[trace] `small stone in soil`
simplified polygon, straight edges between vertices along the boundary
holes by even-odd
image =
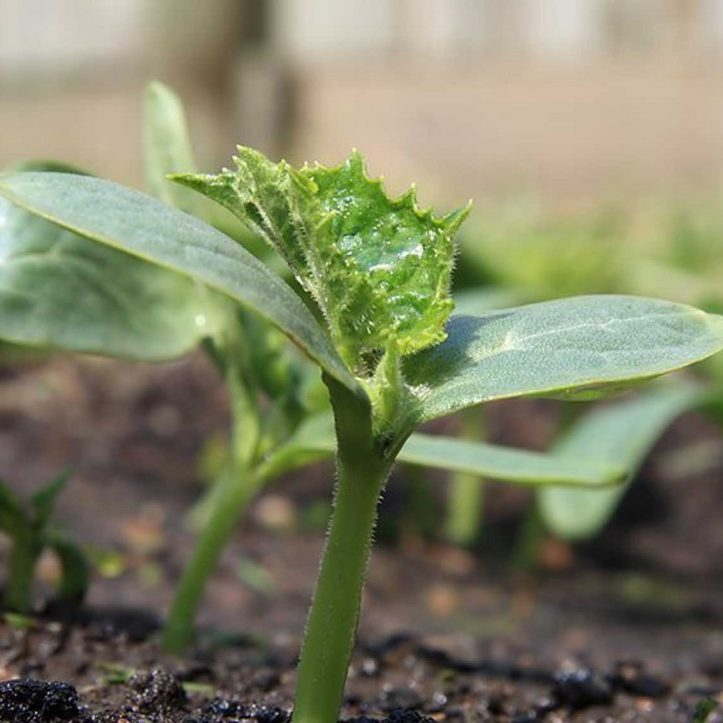
[[[363,660],[359,670],[360,675],[364,677],[374,677],[378,675],[380,667],[378,661],[372,657],[368,657]]]
[[[0,720],[21,721],[25,723],[41,723],[45,721],[64,720],[77,720],[82,713],[79,704],[77,691],[73,686],[65,683],[39,681],[31,679],[16,679],[0,683]]]
[[[611,703],[613,697],[611,685],[600,675],[589,669],[579,669],[570,671],[562,671],[555,674],[552,692],[552,698],[561,706],[565,706],[571,709],[576,710],[595,705],[603,705]]]

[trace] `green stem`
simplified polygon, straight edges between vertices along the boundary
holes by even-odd
[[[179,653],[186,649],[193,637],[193,623],[208,579],[214,570],[221,554],[232,534],[238,520],[263,482],[263,477],[248,469],[237,469],[219,482],[219,487],[211,499],[212,504],[208,518],[177,586],[163,632],[163,647],[168,652]]]
[[[468,546],[472,544],[480,531],[482,512],[484,500],[484,481],[477,476],[465,473],[455,473],[452,478],[447,503],[448,504],[444,532],[446,539],[453,544],[461,546]]]
[[[523,519],[513,557],[513,565],[521,571],[531,573],[537,569],[540,546],[545,536],[545,529],[536,499],[526,512]]]
[[[9,610],[22,613],[30,611],[32,604],[32,586],[36,562],[41,550],[39,546],[32,540],[32,531],[27,534],[19,534],[15,536],[10,553],[8,578],[4,595],[4,603]]]
[[[390,467],[389,462],[378,457],[354,455],[354,459],[347,461],[341,453],[337,461],[338,476],[333,514],[306,629],[299,667],[293,723],[336,723],[357,628],[362,592],[369,556],[378,499]]]
[[[260,429],[259,410],[253,379],[245,363],[245,353],[235,333],[229,333],[223,342],[210,347],[212,357],[223,374],[229,395],[232,426],[230,437],[230,454],[227,466],[207,497],[208,513],[194,549],[177,586],[164,628],[162,641],[165,651],[179,653],[186,649],[193,637],[193,623],[209,577],[215,569],[219,558],[230,538],[238,520],[266,478],[257,469],[255,461]]]
[[[451,484],[447,500],[447,510],[444,529],[445,538],[455,544],[462,546],[468,546],[473,543],[480,531],[482,524],[482,515],[484,500],[484,481],[478,476],[459,472],[452,475]],[[460,415],[462,439],[479,440],[484,434],[484,421],[479,409],[470,409]]]

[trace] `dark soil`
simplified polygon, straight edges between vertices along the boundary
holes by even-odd
[[[502,642],[502,634],[486,640],[451,634],[426,635],[402,634],[362,640],[352,665],[343,716],[370,717],[415,722],[427,717],[436,720],[533,721],[693,721],[696,709],[707,702],[719,713],[723,683],[723,641],[720,636],[706,637],[702,626],[669,627],[657,625],[625,642],[625,650],[637,649],[641,657],[631,658],[614,655],[623,641],[598,636],[572,626],[537,650],[545,636],[522,643]],[[134,640],[115,630],[108,619],[80,625],[36,621],[31,630],[2,629],[1,657],[5,682],[0,684],[0,718],[4,721],[203,721],[207,723],[253,719],[262,723],[285,723],[288,719],[293,694],[295,647],[291,640],[230,645],[222,648],[198,648],[183,661],[162,657],[152,639]],[[657,636],[655,649],[641,647],[650,636]],[[712,714],[702,721],[721,721]]]
[[[256,504],[226,554],[210,586],[201,617],[202,634],[194,651],[182,659],[165,658],[157,647],[157,627],[192,541],[183,517],[200,491],[196,460],[206,438],[225,429],[224,395],[211,369],[200,356],[182,363],[156,367],[60,358],[21,371],[0,369],[0,473],[20,492],[39,486],[67,465],[75,471],[61,501],[58,521],[92,549],[97,571],[86,607],[78,612],[43,607],[58,571],[50,558],[39,567],[38,605],[42,614],[29,620],[8,619],[0,628],[0,721],[254,721],[286,723],[291,708],[295,660],[320,548],[330,471],[321,467],[283,481]],[[511,570],[509,551],[530,496],[523,490],[491,485],[484,542],[476,553],[459,551],[423,537],[409,518],[404,484],[391,485],[381,514],[394,532],[382,535],[370,569],[359,645],[352,665],[343,716],[385,718],[401,723],[419,723],[424,719],[464,721],[656,721],[723,721],[723,536],[720,449],[704,468],[681,471],[676,451],[693,444],[715,444],[716,431],[698,417],[686,417],[669,432],[615,521],[598,541],[578,551],[547,540],[540,547],[541,569],[533,576]],[[488,424],[494,440],[543,447],[559,412],[551,403],[496,404]],[[441,498],[443,486],[433,481],[432,493]]]

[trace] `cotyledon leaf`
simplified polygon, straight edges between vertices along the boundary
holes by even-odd
[[[707,395],[706,390],[689,384],[679,384],[652,390],[637,398],[620,402],[601,409],[594,409],[579,420],[554,446],[554,454],[601,463],[615,462],[625,467],[631,479],[666,427],[679,415],[704,401]],[[592,537],[606,524],[629,485],[621,485],[615,488],[592,490],[580,490],[547,488],[538,491],[538,502],[541,515],[546,527],[562,538],[576,540]]]
[[[629,296],[601,295],[570,298],[490,312],[479,316],[453,316],[447,326],[448,340],[405,360],[405,376],[418,398],[418,420],[427,421],[490,400],[521,396],[551,396],[569,399],[591,399],[697,362],[723,349],[723,317],[706,313],[692,307],[655,299]]]
[[[221,320],[221,308],[214,294],[194,280],[84,238],[0,198],[0,338],[20,344],[94,353],[137,360],[154,361],[174,358],[189,352],[205,337],[213,334]]]
[[[168,180],[167,175],[171,173],[196,171],[196,166],[182,102],[172,90],[160,82],[154,81],[146,87],[144,102],[144,159],[146,186],[150,193],[168,204],[202,218],[203,199],[198,195]]]
[[[475,442],[442,436],[415,433],[410,436],[398,456],[398,461],[414,465],[469,473],[484,477],[533,486],[550,484],[580,487],[593,487],[614,485],[626,479],[624,469],[614,461],[589,460],[549,454],[480,442]],[[337,450],[332,416],[327,413],[321,413],[308,419],[268,462],[267,475],[270,478],[290,469],[330,456]]]
[[[362,390],[303,301],[277,276],[233,240],[196,218],[166,205],[144,194],[108,181],[69,174],[41,173],[21,173],[0,177],[0,194],[33,213],[83,236],[155,263],[200,281],[258,312],[281,329],[332,376],[360,395]]]

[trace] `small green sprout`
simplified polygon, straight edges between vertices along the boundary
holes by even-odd
[[[84,597],[89,584],[89,570],[84,554],[71,538],[52,523],[52,515],[57,498],[68,478],[68,474],[61,474],[45,487],[32,494],[26,503],[20,499],[5,482],[0,481],[0,530],[10,538],[11,544],[3,601],[6,609],[16,613],[29,613],[33,607],[32,585],[37,563],[44,550],[48,549],[56,555],[62,569],[57,592],[58,601],[76,603]]]
[[[140,193],[93,177],[46,173],[15,173],[0,179],[0,193],[11,202],[81,236],[140,257],[191,278],[251,309],[283,332],[321,368],[334,416],[337,470],[334,510],[302,647],[294,713],[295,723],[332,723],[337,720],[355,637],[378,500],[394,465],[409,440],[417,425],[492,400],[529,395],[589,400],[699,361],[723,349],[723,318],[666,301],[626,296],[584,296],[494,311],[475,316],[452,315],[447,322],[451,235],[466,211],[436,220],[430,213],[418,213],[411,198],[381,200],[378,183],[367,179],[356,156],[338,167],[292,169],[241,148],[237,184],[224,171],[218,178],[184,175],[180,180],[222,200],[243,222],[269,239],[285,258],[298,281],[316,303],[315,310],[275,272],[227,236],[203,222]]]

